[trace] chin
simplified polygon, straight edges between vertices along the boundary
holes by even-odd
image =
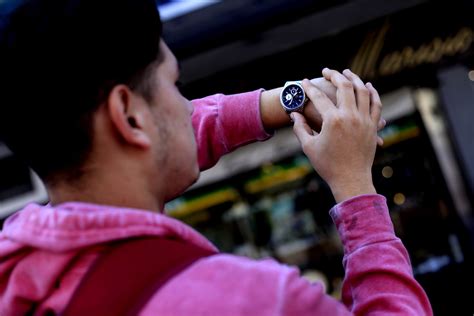
[[[196,166],[194,171],[194,175],[191,185],[195,183],[199,179],[200,175],[200,170],[198,166]]]
[[[189,177],[189,181],[186,185],[181,191],[178,195],[183,193],[184,192],[194,184],[198,181],[200,174],[200,172],[198,168],[193,175]]]
[[[182,194],[190,187],[195,183],[196,183],[199,178],[200,174],[199,168],[196,168],[196,169],[193,175],[189,177],[188,182],[188,183],[180,185],[177,189],[170,194],[165,197],[165,201],[168,202],[178,197]]]

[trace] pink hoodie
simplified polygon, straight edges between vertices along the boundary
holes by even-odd
[[[199,260],[160,289],[142,310],[141,315],[348,315],[432,315],[431,308],[425,293],[412,276],[408,255],[400,240],[395,236],[384,197],[377,195],[367,195],[354,198],[337,205],[330,212],[340,233],[345,252],[344,265],[346,272],[343,288],[343,304],[326,295],[321,284],[311,284],[300,277],[297,269],[280,264],[270,259],[257,261],[227,254],[219,254]],[[53,207],[31,204],[8,219],[0,236],[0,316],[28,314],[45,315],[49,312],[60,313],[68,302],[75,288],[90,265],[109,241],[143,235],[167,236],[183,240],[210,249],[215,249],[211,243],[190,227],[165,215],[139,210],[72,202]],[[224,154],[242,144],[267,138],[259,116],[259,91],[231,96],[217,95],[194,101],[195,109],[193,121],[199,146],[199,161],[202,168],[211,166]]]

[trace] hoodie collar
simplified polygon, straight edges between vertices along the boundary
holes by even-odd
[[[203,248],[216,251],[215,247],[206,238],[190,227],[179,221],[162,214],[157,214],[149,211],[111,206],[99,205],[80,202],[69,202],[55,206],[32,204],[27,205],[24,209],[14,214],[7,219],[4,225],[3,236],[16,242],[37,248],[59,252],[71,250],[96,244],[115,240],[141,236],[159,236],[177,239],[192,243]]]

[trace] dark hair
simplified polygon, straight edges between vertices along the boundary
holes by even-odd
[[[59,174],[74,174],[78,171],[87,157],[92,141],[91,120],[92,115],[114,86],[121,83],[126,84],[146,98],[150,97],[151,92],[148,84],[150,73],[147,69],[156,62],[159,54],[159,42],[162,27],[155,0],[9,0],[0,3],[0,139],[18,156],[34,169],[43,180],[49,181]]]

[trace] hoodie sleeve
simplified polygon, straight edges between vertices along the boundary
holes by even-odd
[[[194,108],[192,119],[198,150],[198,157],[200,169],[204,170],[213,166],[219,160],[221,156],[232,151],[238,147],[252,142],[268,139],[271,135],[265,131],[261,120],[260,109],[260,97],[262,89],[251,92],[232,95],[217,94],[192,101]]]
[[[300,277],[297,270],[284,274],[283,288],[280,297],[283,297],[282,315],[378,315],[382,316],[391,315],[432,315],[431,307],[425,292],[413,277],[408,253],[399,238],[395,237],[385,198],[379,195],[362,195],[343,202],[335,206],[330,212],[338,230],[344,247],[344,256],[343,263],[345,270],[342,292],[342,304],[331,297],[322,293],[318,286],[311,285]]]
[[[344,247],[344,256],[343,263],[345,271],[345,278],[343,282],[342,295],[343,302],[355,315],[432,315],[431,307],[425,292],[414,278],[408,253],[400,239],[396,237],[387,206],[385,197],[378,195],[362,195],[343,202],[335,206],[330,212],[338,230]]]

